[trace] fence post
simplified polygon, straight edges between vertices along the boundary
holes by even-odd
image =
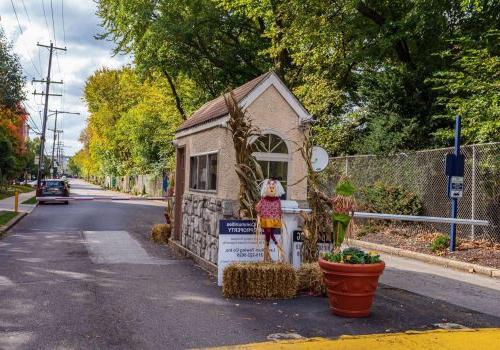
[[[345,168],[344,172],[345,174],[343,175],[348,176],[348,164],[349,156],[346,156],[345,161]]]
[[[475,219],[475,207],[476,185],[476,148],[473,144],[472,149],[472,175],[471,196],[471,219]],[[471,227],[471,240],[475,240],[475,227],[473,224]]]

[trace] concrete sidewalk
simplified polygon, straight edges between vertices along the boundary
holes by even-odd
[[[380,280],[380,282],[388,286],[404,290],[435,299],[441,300],[461,307],[499,317],[500,315],[500,279],[493,278],[443,267],[407,258],[399,257],[387,254],[381,254],[381,258],[386,262],[386,268]]]
[[[36,205],[21,204],[22,202],[35,196],[36,195],[36,191],[32,191],[30,192],[24,193],[20,193],[19,196],[19,212],[24,212],[29,213],[35,209]],[[15,197],[13,196],[0,200],[0,211],[14,211],[15,201]]]

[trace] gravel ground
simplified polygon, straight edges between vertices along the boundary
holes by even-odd
[[[421,233],[409,235],[404,229],[396,229],[388,227],[381,227],[374,232],[370,232],[356,238],[365,241],[394,247],[447,258],[495,268],[500,268],[500,243],[495,243],[487,241],[480,241],[458,240],[457,249],[455,252],[450,252],[446,249],[435,252],[431,250],[430,246],[433,239],[439,235],[439,233]]]

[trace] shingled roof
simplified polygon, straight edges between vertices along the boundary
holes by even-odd
[[[223,95],[206,103],[189,117],[188,119],[181,124],[177,131],[181,131],[222,117],[228,114],[228,109]],[[239,87],[235,88],[232,92],[237,102],[240,102],[244,98],[256,87],[269,76],[273,72],[268,72],[250,81]]]

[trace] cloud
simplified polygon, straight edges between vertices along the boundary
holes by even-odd
[[[24,1],[26,8],[25,12],[21,1],[13,1],[21,29],[20,28],[10,1],[0,1],[0,24],[3,28],[8,39],[13,42],[15,53],[19,56],[27,82],[25,89],[28,97],[27,105],[37,128],[41,130],[41,120],[37,111],[43,111],[43,99],[39,96],[33,96],[32,91],[42,92],[45,86],[39,83],[31,84],[32,79],[46,79],[49,52],[46,48],[38,47],[36,43],[47,44],[51,40],[61,47],[68,47],[66,52],[61,51],[53,56],[51,81],[63,80],[65,85],[51,84],[51,93],[63,93],[64,97],[49,97],[49,108],[81,113],[81,116],[63,115],[58,119],[58,129],[64,129],[62,140],[65,146],[65,155],[72,155],[82,147],[78,139],[84,127],[88,112],[82,97],[86,79],[96,70],[103,67],[116,68],[132,62],[131,56],[112,56],[113,44],[105,40],[97,40],[93,37],[102,31],[99,25],[100,21],[96,14],[96,3],[92,0],[67,1],[53,0],[55,34],[52,28],[52,16],[50,8],[50,0],[38,1]],[[46,152],[51,153],[52,135],[50,131],[47,137],[48,143]],[[50,116],[47,121],[49,127],[53,129],[54,117]],[[61,6],[64,2],[64,32]],[[45,4],[45,15],[42,5]]]

